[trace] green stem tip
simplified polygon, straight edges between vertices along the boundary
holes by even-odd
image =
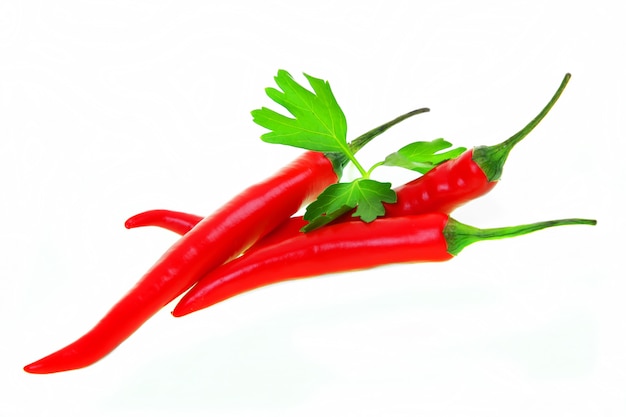
[[[563,92],[571,77],[571,74],[567,73],[564,77],[559,87],[549,102],[534,119],[533,119],[522,129],[505,141],[497,145],[476,147],[473,152],[473,160],[483,171],[490,182],[499,180],[502,174],[503,168],[509,153],[513,147],[528,135],[543,119],[548,114]]]
[[[566,225],[597,225],[597,220],[574,218],[545,221],[523,225],[495,228],[482,229],[467,225],[450,218],[447,223],[443,232],[448,246],[448,251],[451,255],[456,256],[466,247],[473,243],[485,240],[491,240],[515,237],[530,233],[547,228]]]

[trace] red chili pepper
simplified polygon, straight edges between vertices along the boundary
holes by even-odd
[[[549,102],[534,119],[518,132],[505,141],[497,145],[476,147],[465,152],[457,158],[442,163],[424,175],[396,189],[397,197],[396,203],[391,204],[383,203],[385,207],[385,215],[390,217],[431,212],[435,211],[449,213],[465,203],[488,193],[500,180],[504,165],[511,150],[535,128],[548,113],[554,105],[565,88],[571,76],[568,72],[563,79],[559,87]]]
[[[480,229],[460,223],[444,213],[429,213],[421,215],[379,219],[371,223],[357,222],[347,222],[327,226],[309,233],[302,233],[281,243],[264,247],[244,255],[215,269],[195,285],[179,302],[172,314],[178,317],[202,309],[239,294],[277,282],[326,274],[364,269],[393,263],[433,262],[449,260],[467,246],[478,241],[519,236],[549,227],[564,225],[582,224],[595,225],[596,220],[578,219],[563,219],[518,226],[489,229]]]
[[[203,220],[174,244],[144,276],[105,316],[94,328],[70,345],[23,368],[29,373],[49,373],[81,368],[92,364],[109,353],[134,332],[148,319],[174,298],[183,292],[210,270],[242,252],[299,209],[302,204],[318,195],[327,186],[337,181],[337,175],[331,162],[323,153],[307,152],[271,178],[245,190],[215,213]]]
[[[71,344],[25,367],[25,371],[32,373],[53,373],[86,367],[103,358],[131,335],[147,320],[173,299],[188,289],[206,273],[230,259],[237,256],[292,215],[304,204],[313,199],[329,185],[337,181],[343,167],[349,161],[343,154],[311,152],[306,152],[272,177],[249,188],[235,197],[210,216],[206,217],[174,244],[124,297],[108,311],[104,317],[87,333]],[[428,111],[428,109],[417,109],[380,126],[352,141],[351,148],[356,152],[375,137],[397,123],[413,115]]]

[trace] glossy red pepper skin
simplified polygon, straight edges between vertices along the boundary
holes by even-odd
[[[81,368],[90,365],[104,357],[132,334],[147,320],[173,299],[186,290],[210,270],[241,253],[292,215],[304,204],[313,199],[329,185],[338,180],[333,164],[323,153],[307,152],[270,178],[245,190],[212,215],[205,218],[175,243],[125,296],[86,334],[68,346],[25,367],[25,371],[32,373],[51,373]]]
[[[379,219],[371,223],[349,222],[329,225],[309,233],[302,233],[278,244],[266,246],[250,252],[221,266],[208,274],[184,295],[173,311],[174,316],[182,316],[217,303],[233,296],[250,290],[282,281],[331,273],[364,269],[394,263],[445,261],[453,257],[447,251],[446,240],[442,232],[448,220],[448,215],[441,213],[430,213],[418,216]]]

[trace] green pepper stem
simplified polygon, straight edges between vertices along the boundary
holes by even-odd
[[[597,225],[597,220],[575,218],[554,220],[540,222],[529,224],[515,226],[495,228],[482,229],[467,225],[450,218],[445,227],[443,233],[447,243],[448,251],[451,255],[456,256],[466,247],[476,242],[487,240],[501,239],[519,236],[555,226],[570,225]]]
[[[325,154],[326,156],[331,162],[335,171],[340,178],[342,174],[343,169],[348,162],[353,162],[357,168],[364,177],[367,177],[368,173],[359,163],[353,155],[361,149],[373,139],[395,125],[415,115],[431,111],[427,108],[420,108],[406,113],[371,130],[363,134],[351,141],[348,145],[348,149],[346,153],[336,152],[329,152]]]
[[[383,133],[391,127],[415,115],[431,111],[427,108],[421,108],[409,112],[404,114],[369,131],[352,140],[349,144],[350,149],[355,153],[377,136]]]
[[[483,171],[490,182],[499,180],[502,174],[504,164],[512,148],[529,134],[542,120],[552,108],[559,98],[571,78],[571,74],[567,73],[564,77],[559,87],[556,92],[548,103],[537,116],[528,123],[525,127],[505,141],[497,145],[476,147],[473,152],[473,160]]]

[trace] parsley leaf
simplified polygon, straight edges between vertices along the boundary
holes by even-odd
[[[331,222],[356,207],[353,217],[359,217],[365,222],[370,222],[386,213],[382,202],[391,203],[397,202],[395,191],[391,189],[391,183],[383,183],[369,179],[361,178],[349,183],[339,183],[331,185],[324,190],[315,201],[309,204],[303,217],[309,223],[302,228],[302,232],[308,232]]]
[[[443,152],[439,152],[449,148],[453,145],[441,138],[428,142],[415,142],[405,146],[396,152],[387,156],[384,161],[377,165],[403,167],[424,174],[441,163],[447,160],[455,158],[462,154],[467,148],[459,147]]]
[[[279,69],[275,81],[280,90],[271,87],[266,89],[266,94],[274,101],[285,108],[293,117],[289,117],[265,107],[252,111],[253,121],[270,131],[261,136],[262,140],[269,143],[288,145],[314,151],[327,152],[340,152],[346,154],[351,154],[347,142],[347,125],[346,118],[335,98],[327,81],[304,74],[313,90],[309,90],[297,83],[287,71]]]

